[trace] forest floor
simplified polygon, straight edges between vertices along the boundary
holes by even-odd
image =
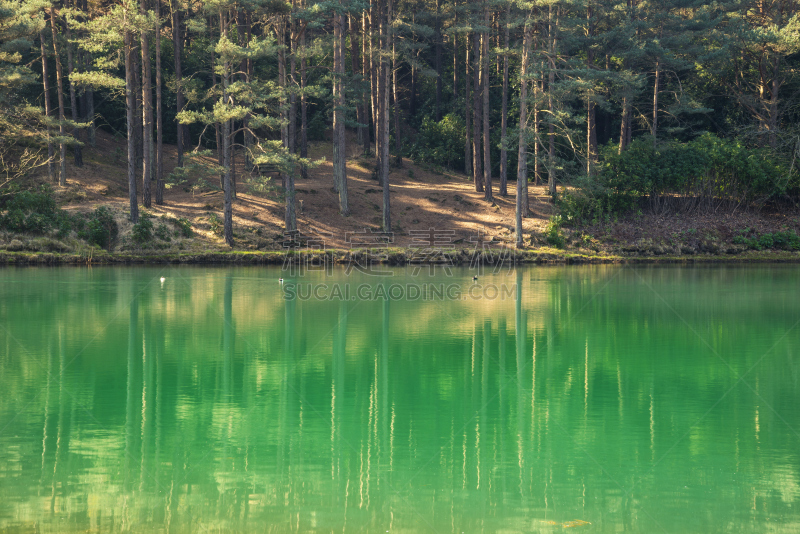
[[[66,187],[54,187],[59,206],[70,212],[88,212],[101,205],[112,209],[121,232],[110,254],[132,258],[156,253],[159,258],[201,256],[213,253],[285,251],[286,239],[283,232],[284,202],[276,175],[267,189],[257,193],[248,185],[241,155],[237,165],[236,200],[233,205],[235,248],[228,247],[221,238],[222,194],[218,183],[204,185],[191,178],[166,190],[163,205],[142,209],[140,189],[140,210],[157,217],[187,219],[195,234],[189,238],[175,237],[142,245],[131,239],[132,226],[129,220],[125,140],[98,131],[96,147],[84,147],[84,167],[76,168],[69,157]],[[561,249],[552,248],[544,233],[551,216],[558,213],[544,186],[529,185],[530,217],[523,220],[523,233],[529,261],[543,258],[549,261],[620,261],[649,258],[659,261],[684,261],[689,259],[768,260],[800,260],[798,252],[747,250],[746,246],[734,243],[736,235],[752,235],[789,230],[800,231],[800,210],[796,207],[782,213],[741,211],[731,214],[658,215],[645,213],[602,224],[561,230],[565,243]],[[389,247],[400,251],[434,247],[462,249],[514,248],[515,181],[509,182],[508,197],[497,194],[498,182],[495,178],[494,202],[487,202],[464,174],[433,168],[404,159],[401,167],[390,167],[391,213],[394,235]],[[347,250],[370,247],[381,227],[382,188],[374,177],[375,158],[362,157],[354,136],[349,141],[350,153],[347,164],[350,216],[339,216],[338,195],[331,189],[333,184],[330,142],[311,143],[308,157],[325,160],[308,172],[308,179],[296,179],[298,231],[309,239],[304,244],[305,248]],[[87,251],[73,240],[0,234],[0,255],[8,262],[14,254],[61,253],[87,255]],[[171,173],[177,161],[176,146],[165,145],[164,175]],[[48,180],[43,168],[33,179],[40,182]]]

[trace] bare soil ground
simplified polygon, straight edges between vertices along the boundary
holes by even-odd
[[[475,192],[472,182],[462,174],[432,169],[404,159],[402,168],[392,167],[390,176],[391,212],[394,234],[394,246],[403,247],[415,244],[420,232],[435,229],[438,238],[466,244],[480,233],[487,240],[513,242],[515,199],[515,182],[509,183],[509,196],[500,197],[495,182],[494,203],[484,201],[482,193]],[[331,144],[322,142],[310,145],[309,158],[326,160],[308,171],[308,179],[296,179],[298,229],[302,234],[320,236],[328,248],[350,248],[354,233],[381,229],[382,191],[380,184],[373,178],[374,158],[362,157],[353,137],[347,165],[350,216],[344,217],[339,214],[338,195],[333,189]],[[130,228],[123,222],[128,208],[125,140],[98,131],[96,148],[87,147],[84,152],[84,167],[76,168],[68,161],[67,187],[56,187],[57,198],[65,209],[87,211],[101,205],[112,207],[119,215],[123,237]],[[236,249],[279,249],[283,240],[284,200],[278,189],[265,193],[255,193],[247,185],[242,155],[237,158],[236,200],[233,206]],[[223,194],[218,188],[194,189],[196,180],[190,178],[188,182],[165,190],[164,204],[144,210],[152,214],[186,218],[190,221],[197,235],[194,246],[229,249],[212,230],[212,214],[222,215]],[[554,209],[544,187],[531,186],[529,190],[531,217],[523,221],[525,239],[543,229]],[[165,175],[172,171],[177,161],[176,146],[165,146]],[[141,177],[138,185],[141,210]],[[280,179],[276,176],[272,179],[279,185]]]
[[[391,167],[391,209],[395,248],[427,244],[433,228],[437,245],[453,244],[457,247],[474,247],[476,238],[501,244],[514,242],[515,181],[509,182],[509,196],[499,197],[495,180],[494,202],[485,202],[483,193],[476,192],[470,179],[460,173],[436,169],[404,159],[402,167]],[[569,252],[589,255],[650,257],[657,256],[726,255],[743,253],[747,248],[732,241],[746,229],[750,235],[789,230],[800,232],[800,210],[795,205],[757,212],[741,210],[734,213],[706,213],[659,215],[651,213],[635,215],[612,222],[563,230]],[[326,159],[308,172],[308,179],[296,179],[298,229],[301,234],[318,238],[313,247],[352,249],[359,237],[381,228],[382,188],[374,177],[375,159],[362,156],[354,135],[348,139],[350,152],[347,166],[350,216],[339,215],[338,196],[333,190],[331,142],[312,143],[308,154],[311,159]],[[74,167],[69,157],[67,187],[56,187],[56,195],[63,209],[86,212],[102,205],[113,209],[121,231],[113,251],[143,251],[129,239],[132,226],[128,219],[128,194],[125,140],[98,131],[96,147],[85,147],[83,168]],[[195,236],[158,244],[162,252],[183,252],[196,253],[232,250],[222,240],[219,223],[222,216],[223,199],[217,183],[203,188],[195,176],[166,190],[163,205],[143,210],[155,216],[189,219]],[[278,186],[259,194],[246,184],[249,174],[244,171],[242,155],[238,155],[236,198],[233,206],[235,250],[282,250],[284,242],[284,201]],[[543,233],[550,217],[559,212],[550,200],[545,186],[529,186],[531,216],[523,220],[524,242],[529,247],[548,247]],[[0,235],[0,249],[43,251],[75,250],[74,244],[37,239],[19,241],[16,236]],[[171,173],[178,159],[175,146],[165,146],[165,175]],[[273,177],[274,185],[281,184],[278,176]],[[42,172],[34,179],[47,180]],[[139,177],[140,210],[142,183]]]

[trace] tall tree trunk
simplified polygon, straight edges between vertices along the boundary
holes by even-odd
[[[163,163],[163,120],[162,97],[163,81],[161,69],[161,0],[155,0],[155,12],[157,23],[155,35],[156,81],[156,127],[157,137],[155,159],[156,185],[156,204],[161,206],[164,202],[163,196],[164,192]]]
[[[458,74],[459,70],[458,59],[458,42],[457,33],[452,33],[453,62],[453,88],[452,92],[453,100],[455,100],[458,96],[459,77]],[[456,13],[455,20],[456,26],[458,22],[458,17]]]
[[[480,34],[476,31],[473,35],[473,68],[474,80],[473,103],[473,129],[472,133],[473,175],[476,192],[484,192],[484,186],[481,151],[482,97],[480,53]]]
[[[489,49],[490,35],[487,31],[482,38],[481,64],[482,68],[483,128],[483,150],[484,162],[483,166],[485,195],[484,199],[490,202],[493,201],[490,133],[490,89],[489,70],[490,66]],[[485,3],[484,14],[484,26],[488,28],[490,23],[489,10],[488,5]]]
[[[151,205],[151,183],[153,176],[153,115],[152,92],[152,74],[149,41],[149,31],[142,31],[140,38],[142,59],[142,91],[143,113],[143,159],[142,163],[143,179],[143,206],[148,209]],[[140,0],[140,15],[144,16],[147,10],[147,0]]]
[[[543,70],[541,62],[537,71],[537,78],[533,80],[531,85],[533,90],[533,108],[531,113],[532,117],[534,136],[534,182],[536,186],[540,186],[542,182],[541,177],[541,156],[540,152],[541,148],[540,122],[539,111],[539,101],[542,90],[539,78]],[[527,216],[528,212],[527,197],[525,198],[525,210],[522,215]],[[525,186],[527,190],[527,181]]]
[[[777,144],[778,120],[779,111],[778,106],[778,95],[781,84],[780,75],[780,70],[781,56],[777,56],[774,64],[772,76],[772,81],[770,93],[768,129],[769,133],[768,138],[768,143],[771,148],[776,148]]]
[[[182,82],[182,55],[181,53],[183,44],[181,26],[181,13],[178,0],[170,0],[173,2],[172,9],[172,28],[175,76],[176,80],[176,113],[181,113],[185,104],[183,90],[181,86]],[[183,124],[177,123],[177,166],[183,166],[183,161],[184,147],[186,142],[184,136],[186,132],[186,128]]]
[[[345,51],[344,36],[345,32],[343,15],[336,13],[334,17],[334,68],[333,91],[334,102],[333,121],[334,138],[333,149],[333,161],[334,183],[339,195],[339,208],[341,216],[348,216],[349,212],[346,169],[345,105],[344,84],[344,55]]]
[[[124,8],[124,24],[126,29],[124,39],[126,94],[127,156],[127,170],[129,190],[130,220],[134,223],[138,222],[138,203],[136,185],[135,122],[136,94],[134,73],[136,69],[133,60],[133,37],[128,27],[128,10]]]
[[[471,63],[470,54],[472,45],[469,33],[465,33],[466,50],[465,69],[465,97],[464,101],[465,105],[465,173],[468,177],[472,175],[472,139],[471,124],[472,112],[471,89],[472,82],[470,68]]]
[[[96,127],[94,121],[95,116],[94,105],[94,92],[90,85],[83,89],[83,97],[85,104],[83,107],[84,112],[84,120],[87,124],[86,128],[87,134],[87,140],[90,146],[95,147],[96,145]],[[84,57],[84,67],[86,71],[90,71],[92,66],[92,57],[90,52],[85,52]]]
[[[380,175],[383,191],[383,199],[382,224],[384,232],[392,232],[390,209],[389,166],[389,89],[388,84],[389,64],[386,60],[386,53],[388,49],[388,42],[391,22],[385,18],[383,6],[388,4],[386,12],[391,13],[390,0],[381,0],[380,19],[381,48],[379,94],[381,102],[381,130]]]
[[[590,91],[587,100],[587,153],[586,168],[587,176],[592,177],[595,172],[595,166],[597,159],[597,142],[596,119],[596,107]],[[593,8],[590,1],[587,6],[587,32],[590,40],[594,36]],[[594,52],[590,45],[587,49],[587,70],[592,69],[594,61]]]
[[[382,137],[379,122],[379,113],[380,103],[378,98],[379,90],[379,60],[376,56],[376,50],[380,44],[375,41],[380,39],[380,31],[379,8],[381,0],[370,0],[370,15],[369,19],[370,29],[369,33],[370,37],[369,64],[370,62],[370,93],[372,116],[372,121],[375,132],[375,152],[379,168],[380,166],[380,142]]]
[[[348,14],[348,21],[351,50],[351,59],[352,73],[354,78],[358,76],[361,70],[360,61],[361,54],[358,40],[358,28],[359,24],[357,18],[352,14]],[[363,147],[365,134],[364,125],[364,112],[361,98],[356,100],[356,120],[358,124],[357,131],[357,144]]]
[[[66,41],[66,45],[68,64],[68,71],[70,98],[71,116],[73,123],[79,122],[79,114],[76,88],[72,78],[75,68],[72,38],[72,34],[69,22],[65,19],[63,24]],[[73,147],[73,153],[74,165],[77,167],[83,167],[82,152],[82,146],[76,142]],[[80,141],[79,131],[74,125],[71,134],[76,141]]]
[[[655,68],[655,75],[653,99],[652,124],[651,133],[653,140],[653,148],[656,149],[657,145],[658,117],[658,101],[660,89],[660,81],[661,67],[660,62],[657,58]]]
[[[506,15],[503,62],[503,77],[502,100],[501,125],[501,142],[500,165],[500,185],[499,192],[501,196],[507,196],[508,155],[507,150],[507,129],[508,97],[509,73],[509,64],[508,51],[510,44],[510,3],[507,8]]]
[[[141,66],[141,49],[135,38],[133,42],[134,52],[133,58],[134,69],[135,97],[136,101],[134,134],[135,142],[135,156],[137,164],[140,165],[143,159],[143,121],[142,82],[141,77],[142,73]]]
[[[59,135],[62,139],[59,144],[60,150],[60,164],[59,185],[66,186],[66,144],[62,141],[66,136],[64,95],[63,86],[63,71],[58,48],[58,37],[55,8],[50,7],[50,20],[53,40],[54,54],[56,67],[57,85],[58,107],[60,125],[59,126]]]
[[[42,63],[43,77],[43,94],[45,113],[46,130],[48,154],[48,178],[51,183],[55,182],[55,159],[54,146],[51,137],[51,129],[50,122],[52,113],[50,99],[50,88],[48,62],[46,50],[46,43],[44,31],[40,29],[39,33]]]
[[[441,19],[441,0],[436,0],[435,5],[436,10],[435,15],[435,38],[435,60],[436,82],[435,109],[435,118],[438,123],[442,118],[442,113],[441,109],[442,105],[442,46]]]
[[[365,82],[369,84],[370,80],[369,41],[367,10],[362,13],[362,66],[362,76]],[[369,154],[371,145],[370,132],[370,127],[369,94],[363,91],[361,99],[362,116],[364,127],[364,135],[362,139],[364,154]]]
[[[553,16],[553,5],[549,4],[548,21],[549,59],[548,86],[548,109],[551,115],[548,125],[548,163],[547,167],[548,173],[548,188],[551,196],[555,196],[556,192],[555,151],[554,145],[555,141],[555,135],[554,126],[552,118],[553,108],[553,88],[555,81],[555,50],[556,46],[555,29],[556,25]]]
[[[289,49],[290,53],[289,80],[288,86],[290,87],[289,98],[289,105],[288,118],[289,122],[288,129],[288,149],[291,154],[296,154],[297,124],[297,96],[296,92],[297,82],[297,68],[296,61],[298,41],[297,30],[297,22],[293,15],[290,22],[290,38]],[[292,11],[294,14],[297,10],[296,0],[292,0]]]
[[[400,127],[400,118],[401,112],[399,102],[398,75],[398,70],[396,46],[394,36],[390,32],[392,55],[392,87],[393,95],[395,143],[395,165],[402,168],[402,137]]]
[[[627,147],[630,140],[630,129],[631,123],[630,119],[631,107],[629,98],[625,96],[622,103],[622,114],[620,128],[620,136],[618,152],[620,155]]]
[[[300,154],[301,158],[307,158],[308,154],[308,143],[307,100],[305,92],[307,84],[307,70],[306,47],[306,32],[304,28],[300,38],[302,40],[300,45],[303,51],[300,68],[301,72],[301,125]],[[308,177],[306,164],[302,164],[300,169],[302,178],[307,179]],[[305,0],[301,0],[301,7],[305,9]]]
[[[227,244],[233,248],[234,242],[232,227],[232,212],[233,188],[231,170],[231,120],[224,120],[221,126],[222,151],[224,174],[223,186],[224,196],[224,237]],[[224,106],[229,104],[229,97],[228,93],[229,89],[231,72],[231,66],[228,61],[224,61],[221,75],[223,88],[222,89],[221,102]],[[223,39],[228,40],[228,23],[224,12],[220,11],[219,17],[220,21],[220,26]]]
[[[523,238],[522,219],[525,214],[526,207],[523,201],[523,193],[527,198],[526,189],[522,184],[527,184],[528,175],[527,162],[527,101],[527,87],[528,83],[526,79],[528,75],[530,50],[532,34],[532,28],[530,21],[526,21],[523,38],[522,61],[520,77],[520,101],[519,130],[518,160],[517,169],[516,198],[515,225],[516,248],[524,248]],[[534,86],[538,82],[534,81]]]

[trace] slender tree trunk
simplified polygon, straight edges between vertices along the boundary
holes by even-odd
[[[587,159],[586,168],[587,176],[594,176],[595,172],[595,166],[597,159],[597,142],[596,119],[596,106],[590,91],[587,100]],[[594,35],[593,7],[590,1],[587,6],[587,32],[590,40]],[[594,60],[594,51],[591,47],[587,47],[587,70],[593,68]]]
[[[136,182],[135,125],[136,94],[134,73],[136,69],[133,60],[133,37],[128,27],[128,13],[126,7],[123,12],[125,29],[124,42],[126,85],[127,164],[127,170],[129,190],[130,220],[134,223],[138,222],[138,204]]]
[[[476,192],[484,192],[484,187],[481,151],[482,97],[480,53],[480,34],[476,32],[473,35],[473,68],[474,80],[473,103],[473,129],[472,133],[473,175]]]
[[[369,40],[367,11],[362,12],[362,65],[362,76],[366,84],[371,82],[370,74],[369,47]],[[363,92],[361,99],[362,118],[364,125],[364,135],[362,139],[363,147],[363,152],[365,155],[370,153],[371,142],[370,135],[370,121],[371,116],[369,112],[369,96],[367,92]],[[369,90],[371,94],[371,86]]]
[[[778,106],[778,95],[781,84],[780,77],[780,69],[781,57],[777,56],[775,60],[775,64],[773,68],[771,89],[770,94],[768,129],[769,130],[768,141],[770,147],[776,148],[777,144],[778,120],[779,111]]]
[[[490,35],[487,31],[482,38],[482,50],[481,54],[483,102],[483,150],[484,162],[483,167],[485,187],[485,194],[484,199],[490,202],[493,202],[492,181],[491,152],[490,135],[490,89],[489,70],[490,66],[489,49]],[[489,27],[490,21],[488,5],[485,4],[484,13],[484,26]]]
[[[383,191],[383,204],[382,219],[384,232],[392,232],[390,209],[389,168],[389,89],[388,84],[389,64],[386,60],[386,53],[388,49],[390,26],[391,21],[384,18],[383,4],[387,7],[386,12],[391,14],[391,0],[382,0],[379,5],[383,6],[380,10],[381,42],[380,78],[379,83],[379,96],[381,100],[381,132],[380,175]]]
[[[143,206],[149,209],[151,205],[151,183],[153,176],[153,116],[152,93],[152,74],[148,31],[143,31],[140,36],[142,60],[142,91],[143,113],[143,161],[142,165],[143,175]],[[144,16],[147,10],[147,0],[140,0],[140,15]]]
[[[46,50],[46,43],[44,31],[40,30],[39,35],[41,52],[43,76],[43,95],[45,111],[46,130],[48,153],[48,177],[51,183],[55,182],[55,153],[53,143],[51,139],[51,132],[50,121],[52,113],[50,99],[50,88],[48,62]]]
[[[552,118],[553,108],[553,88],[555,81],[555,50],[556,46],[555,29],[553,14],[553,5],[549,4],[548,25],[549,53],[548,92],[548,109],[551,115],[548,125],[548,188],[551,196],[555,196],[556,192],[555,151],[554,145],[555,141],[555,135],[554,126]]]
[[[656,59],[654,89],[653,98],[652,125],[651,132],[653,140],[653,148],[656,149],[657,145],[658,117],[658,100],[660,89],[660,78],[661,70],[660,61]]]
[[[289,82],[288,86],[290,86],[288,120],[289,118],[288,133],[288,149],[291,154],[296,154],[297,124],[297,97],[295,89],[297,86],[297,68],[296,61],[298,40],[297,31],[297,22],[293,15],[290,22],[290,38],[289,49],[290,53],[289,78]],[[292,11],[294,14],[297,10],[296,0],[292,0]]]
[[[77,99],[77,93],[75,85],[72,81],[72,76],[75,70],[75,66],[73,50],[72,35],[71,29],[67,20],[65,18],[64,23],[64,30],[66,41],[66,45],[68,64],[68,71],[70,98],[71,116],[73,123],[79,122],[79,113]],[[74,165],[77,167],[83,167],[82,152],[82,148],[80,144],[76,143],[73,147],[73,153]],[[80,140],[79,130],[73,126],[71,134],[76,141]]]
[[[307,98],[305,93],[307,84],[307,70],[306,47],[306,31],[304,29],[301,35],[301,47],[303,51],[300,68],[301,72],[301,127],[300,154],[301,158],[307,158],[308,154],[307,102]],[[308,176],[307,166],[303,164],[300,169],[302,178],[307,180]],[[305,0],[301,0],[301,6],[305,9]]]
[[[394,111],[395,149],[395,164],[398,168],[402,168],[402,137],[400,127],[400,121],[401,111],[399,103],[398,74],[398,70],[396,46],[394,37],[390,32],[390,37],[392,41],[392,84]]]
[[[500,165],[500,187],[499,192],[501,196],[507,196],[508,163],[507,142],[507,128],[509,69],[509,60],[507,51],[510,45],[510,3],[507,8],[506,15],[504,47],[503,62],[503,78],[502,101],[501,124],[501,142]]]
[[[181,53],[183,41],[181,35],[181,12],[179,8],[179,2],[176,0],[170,0],[173,2],[172,9],[172,25],[174,60],[174,66],[176,82],[176,112],[180,113],[183,109],[185,103],[183,91],[181,86],[182,82],[182,55]],[[183,158],[185,142],[184,136],[187,128],[182,124],[177,123],[177,166],[183,166]]]
[[[94,90],[89,86],[84,88],[83,96],[85,101],[84,112],[85,110],[84,120],[87,124],[86,130],[87,132],[87,140],[90,146],[95,147],[96,145],[96,127],[94,121],[95,116],[94,105]],[[92,64],[91,52],[86,52],[84,58],[85,71],[91,70]]]
[[[164,192],[163,161],[163,120],[162,97],[163,81],[161,69],[161,0],[155,0],[155,12],[157,23],[155,35],[156,83],[156,127],[157,137],[155,159],[156,183],[156,197],[155,201],[157,205],[161,205],[165,202],[163,198]]]
[[[224,174],[223,186],[224,196],[224,237],[227,244],[233,248],[234,242],[232,227],[232,212],[233,188],[231,172],[231,120],[222,121],[221,129],[222,151]],[[229,97],[228,93],[229,89],[231,72],[231,64],[227,61],[223,61],[222,77],[222,89],[221,102],[224,106],[229,104]],[[223,39],[228,40],[228,23],[224,12],[220,11],[219,17],[220,21],[220,28]]]
[[[627,96],[623,97],[622,108],[622,114],[620,128],[620,136],[618,152],[620,154],[626,149],[629,143],[630,115],[630,103]]]
[[[532,117],[534,136],[534,182],[536,186],[542,185],[541,172],[541,138],[540,129],[539,102],[541,91],[540,82],[539,78],[543,69],[540,63],[536,74],[537,78],[533,80],[531,85],[533,90],[533,105],[531,113]],[[528,212],[528,206],[526,201],[525,210],[522,215],[527,216]],[[527,182],[525,186],[527,190]]]
[[[515,230],[516,248],[524,248],[523,237],[522,219],[525,213],[527,202],[523,202],[523,193],[527,197],[527,188],[522,186],[527,183],[528,176],[527,161],[527,99],[527,87],[528,83],[526,79],[528,75],[530,50],[532,34],[532,29],[530,21],[526,21],[523,38],[522,61],[520,77],[520,95],[519,138],[516,193]],[[537,82],[534,80],[534,87]]]
[[[59,145],[60,149],[60,164],[59,185],[66,186],[66,144],[62,141],[66,136],[64,95],[63,86],[63,72],[58,47],[58,37],[55,8],[50,7],[50,20],[53,40],[54,54],[56,67],[57,85],[58,107],[60,125],[59,126],[59,135],[62,140]]]
[[[336,13],[334,17],[334,69],[333,92],[334,101],[333,124],[334,135],[333,152],[333,161],[334,183],[339,195],[339,207],[341,216],[348,216],[349,212],[346,169],[345,106],[344,83],[343,79],[345,74],[344,63],[344,55],[345,51],[344,36],[345,32],[343,15]]]
[[[457,33],[452,33],[453,62],[453,88],[452,95],[454,101],[458,96],[459,78],[458,74],[459,70],[458,59],[458,42]],[[458,23],[458,17],[456,14],[455,19],[456,26]]]
[[[442,105],[442,46],[441,19],[441,0],[436,0],[435,6],[436,10],[435,17],[435,56],[436,84],[435,107],[435,118],[438,123],[442,118],[442,113],[441,109]]]
[[[465,71],[465,97],[464,101],[465,105],[465,173],[468,177],[472,175],[472,139],[471,124],[472,112],[471,89],[472,82],[470,68],[471,63],[470,54],[472,45],[469,33],[465,33],[466,48]]]
[[[348,14],[348,22],[350,39],[351,53],[351,59],[352,73],[354,78],[359,75],[361,70],[360,63],[360,49],[358,41],[358,22],[353,14]],[[357,128],[357,142],[358,146],[363,146],[365,133],[363,125],[364,123],[364,116],[361,97],[356,100],[356,120],[359,125]]]
[[[380,31],[379,8],[381,0],[370,0],[370,16],[369,20],[370,28],[370,49],[369,53],[370,73],[370,93],[372,116],[372,121],[375,132],[375,152],[379,168],[380,166],[380,155],[381,127],[379,124],[379,113],[380,103],[378,98],[379,90],[379,61],[376,57],[376,39],[380,40]]]
[[[135,38],[133,43],[134,49],[133,61],[135,70],[134,74],[136,106],[135,111],[135,136],[136,158],[137,164],[140,165],[143,159],[143,113],[141,69],[141,49]]]

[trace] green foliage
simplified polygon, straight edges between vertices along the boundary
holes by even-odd
[[[37,234],[43,234],[59,224],[61,220],[61,210],[57,209],[51,190],[46,186],[34,191],[27,190],[11,192],[0,198],[0,228],[15,232],[27,232]]]
[[[154,234],[157,238],[163,241],[171,241],[171,233],[169,228],[164,224],[162,223],[155,227]]]
[[[100,206],[91,213],[84,222],[83,219],[79,224],[78,237],[92,244],[98,245],[102,248],[109,250],[118,237],[119,229],[111,211],[106,206]]]
[[[562,228],[563,221],[561,215],[555,215],[550,217],[544,233],[545,238],[549,244],[557,248],[563,248],[566,242],[566,239],[563,233]]]
[[[154,226],[152,218],[149,214],[143,213],[139,216],[139,221],[133,225],[132,232],[132,237],[134,241],[140,244],[144,244],[152,239]]]
[[[746,228],[733,238],[733,243],[744,245],[753,250],[775,249],[788,250],[800,250],[800,238],[794,230],[790,231],[788,230],[777,232],[758,235],[747,228]]]
[[[194,233],[191,224],[189,220],[181,217],[182,218],[171,218],[170,221],[177,227],[177,231],[178,235],[185,237],[191,237]]]
[[[221,236],[224,228],[222,219],[215,213],[210,213],[208,219],[212,233],[218,236]]]
[[[464,165],[464,141],[466,133],[462,118],[454,114],[448,114],[438,123],[428,117],[424,118],[418,135],[410,150],[410,157],[416,161],[438,165],[453,169],[462,169]]]
[[[632,211],[648,200],[653,208],[682,209],[732,207],[751,204],[758,205],[784,194],[791,185],[789,170],[767,149],[749,147],[738,141],[723,139],[710,134],[705,134],[689,142],[670,142],[659,144],[658,149],[653,148],[652,138],[635,139],[621,155],[612,143],[602,148],[597,177],[577,184],[577,191],[564,194],[558,202],[567,221],[596,222],[612,215]]]

